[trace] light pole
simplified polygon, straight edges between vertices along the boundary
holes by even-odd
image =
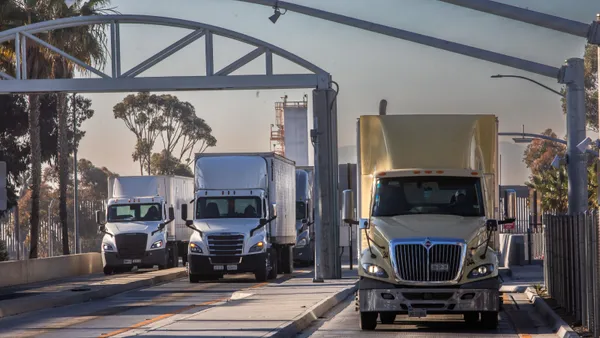
[[[491,78],[517,78],[526,80],[536,84],[562,97],[565,97],[565,95],[539,82],[534,80],[527,77],[515,75],[508,75],[499,74],[495,75],[492,75]]]
[[[77,118],[76,93],[73,93],[72,101],[73,117],[73,163],[74,197],[74,209],[73,207],[74,222],[75,254],[81,253],[80,232],[79,226],[78,207],[78,176],[77,147],[76,135],[77,129]]]
[[[580,214],[587,210],[588,202],[587,173],[585,155],[578,151],[577,146],[586,136],[585,101],[584,74],[584,63],[582,59],[577,58],[573,58],[566,61],[566,63],[560,70],[558,77],[559,83],[567,85],[566,95],[565,95],[534,80],[523,76],[513,75],[504,75],[500,74],[491,76],[491,78],[517,78],[529,81],[549,91],[566,99],[567,103],[567,132],[568,136],[566,157],[568,176],[568,196],[569,214]]]

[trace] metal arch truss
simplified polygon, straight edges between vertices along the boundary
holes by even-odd
[[[274,89],[305,88],[326,89],[330,87],[331,76],[321,68],[285,50],[258,39],[234,31],[197,22],[173,18],[142,15],[99,15],[67,18],[28,25],[0,32],[0,44],[15,40],[16,60],[12,60],[16,73],[12,75],[0,72],[0,93],[72,92],[83,93],[95,93],[149,91],[204,90],[244,89]],[[109,75],[80,60],[39,38],[35,34],[67,28],[101,24],[110,25],[110,62],[113,73]],[[122,73],[121,64],[121,51],[120,24],[141,24],[185,28],[193,31],[189,34],[127,71]],[[101,78],[53,79],[29,79],[26,60],[27,54],[27,45],[30,41],[46,48],[96,75]],[[206,76],[137,77],[141,74],[203,36],[205,41],[206,65]],[[257,47],[252,51],[222,69],[214,71],[213,35],[229,38]],[[311,74],[273,74],[273,55],[277,55],[294,63],[311,72]],[[263,54],[265,55],[265,70],[263,75],[229,75]]]

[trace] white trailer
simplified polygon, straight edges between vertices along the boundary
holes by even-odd
[[[194,198],[193,178],[174,176],[125,176],[108,178],[108,197],[107,206],[103,221],[101,212],[97,211],[97,221],[104,236],[101,249],[105,274],[130,270],[134,266],[141,268],[151,267],[158,265],[159,269],[177,266],[179,257],[183,258],[184,264],[187,259],[187,242],[191,234],[191,230],[185,226],[185,222],[174,219],[174,212]]]
[[[195,163],[195,201],[193,211],[193,220],[187,221],[187,205],[182,210],[182,218],[194,232],[191,236],[188,254],[189,265],[188,270],[190,282],[209,279],[217,279],[226,274],[253,272],[257,279],[262,281],[276,277],[278,272],[287,273],[293,272],[293,256],[292,249],[296,242],[295,215],[295,163],[274,153],[211,153],[197,155]]]

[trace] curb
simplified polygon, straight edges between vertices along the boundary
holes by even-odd
[[[313,306],[297,317],[295,319],[280,326],[263,337],[280,338],[287,338],[295,336],[299,332],[310,326],[311,323],[340,303],[357,290],[358,286],[356,281],[356,283],[339,291],[334,294],[329,296]]]
[[[70,294],[66,291],[57,292],[49,296],[45,295],[41,295],[37,297],[27,297],[26,300],[16,299],[9,301],[0,302],[0,318],[51,308],[82,303],[94,300],[106,298],[125,292],[146,287],[150,287],[162,283],[187,276],[187,271],[177,271],[156,275],[151,275],[146,278],[120,284],[101,286],[96,290],[80,292],[74,292]]]
[[[542,298],[538,296],[533,288],[529,287],[525,290],[525,294],[536,310],[550,326],[557,336],[561,338],[578,338],[580,337],[563,319],[558,316]]]

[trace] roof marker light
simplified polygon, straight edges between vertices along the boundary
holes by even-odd
[[[422,172],[420,171],[413,171],[414,174],[419,174]]]
[[[445,172],[443,170],[439,170],[435,172],[438,174],[442,174]]]
[[[378,176],[386,176],[387,173],[385,172],[381,172],[376,175]]]
[[[431,174],[433,172],[431,170],[430,170],[423,171],[427,174]]]

